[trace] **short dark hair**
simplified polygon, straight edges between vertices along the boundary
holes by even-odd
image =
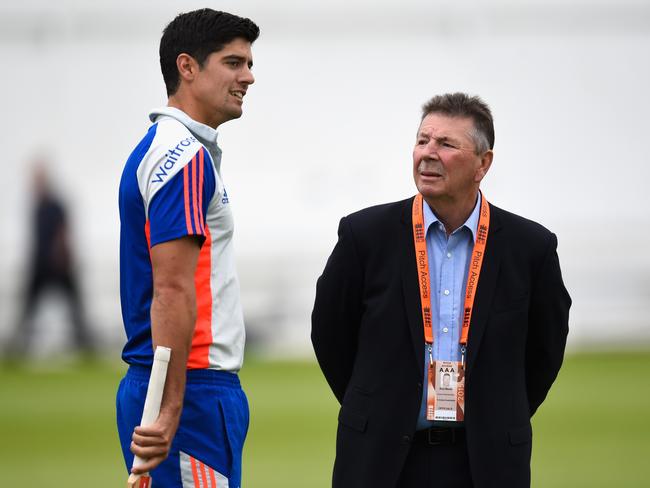
[[[488,105],[479,97],[457,92],[455,93],[439,95],[435,96],[422,106],[422,120],[428,115],[434,113],[438,113],[453,117],[465,117],[472,118],[475,130],[471,135],[476,145],[476,153],[480,154],[494,147],[494,142],[495,138],[493,120],[491,111]]]
[[[210,54],[221,50],[228,43],[237,38],[242,38],[252,43],[259,37],[259,27],[248,18],[244,18],[225,12],[205,8],[199,10],[178,14],[165,28],[161,38],[159,52],[161,69],[168,97],[172,95],[177,91],[180,82],[180,78],[176,63],[177,58],[181,53],[185,53],[193,57],[201,67]]]

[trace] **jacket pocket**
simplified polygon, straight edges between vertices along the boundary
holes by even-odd
[[[366,428],[367,424],[367,417],[356,412],[346,407],[341,407],[338,418],[339,423],[359,432],[364,432]]]
[[[524,444],[532,441],[532,428],[530,424],[526,424],[528,425],[508,431],[510,442],[513,446],[514,445]]]

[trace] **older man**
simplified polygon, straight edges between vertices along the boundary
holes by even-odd
[[[563,284],[557,255],[555,235],[540,225],[491,205],[479,187],[493,160],[494,129],[490,108],[479,98],[457,93],[434,97],[424,106],[413,152],[413,174],[418,194],[408,200],[368,208],[341,219],[338,241],[319,280],[312,318],[312,343],[324,374],[341,405],[333,487],[437,487],[515,488],[530,486],[531,418],[544,399],[561,366],[568,329],[569,296]]]

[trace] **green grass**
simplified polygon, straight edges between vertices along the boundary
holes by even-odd
[[[50,370],[17,367],[0,369],[0,486],[82,488],[91,485],[95,488],[124,486],[126,475],[114,426],[114,393],[124,368],[102,363],[79,363]],[[622,354],[582,354],[569,356],[555,386],[534,420],[533,487],[646,487],[650,478],[650,391],[647,378],[650,374],[650,352]],[[315,364],[306,362],[268,362],[249,360],[241,375],[251,406],[251,425],[244,455],[244,487],[249,488],[314,488],[330,486],[330,476],[334,453],[337,406]]]
[[[631,354],[583,355],[568,357],[559,377],[545,402],[533,420],[534,438],[532,473],[535,487],[590,487],[646,487],[650,485],[650,353],[629,353]]]

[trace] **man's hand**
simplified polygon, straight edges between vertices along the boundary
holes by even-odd
[[[133,454],[138,456],[146,462],[133,468],[131,473],[138,474],[142,474],[152,470],[157,467],[160,463],[166,459],[169,453],[174,436],[178,427],[179,419],[172,416],[161,414],[154,424],[144,427],[139,426],[135,428],[130,449]]]

